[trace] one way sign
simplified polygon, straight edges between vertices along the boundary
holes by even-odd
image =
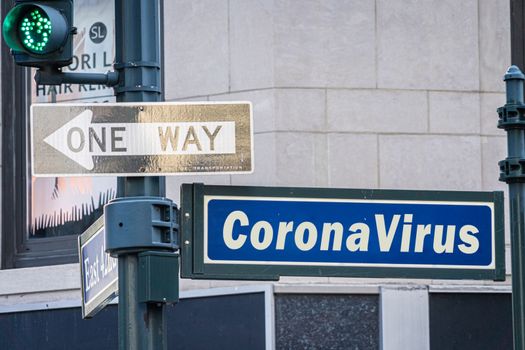
[[[253,138],[251,104],[247,102],[210,103],[201,102],[197,103],[129,103],[107,104],[36,104],[31,107],[32,167],[33,176],[100,175],[157,175],[203,173],[248,173],[253,171]]]

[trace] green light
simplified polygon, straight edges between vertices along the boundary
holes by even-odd
[[[21,38],[26,38],[22,41],[22,45],[29,51],[35,53],[45,53],[45,50],[52,32],[51,22],[46,13],[40,11],[40,9],[35,9],[32,11],[27,13],[20,19],[18,31]]]

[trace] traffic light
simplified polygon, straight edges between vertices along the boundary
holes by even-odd
[[[15,61],[18,65],[42,68],[46,67],[57,68],[66,66],[72,63],[73,52],[72,37],[76,29],[72,26],[73,18],[73,7],[72,0],[59,0],[39,1],[17,0],[15,6],[10,10],[5,19],[2,26],[4,39],[6,43],[10,48]]]

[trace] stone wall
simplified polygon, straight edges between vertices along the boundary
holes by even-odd
[[[430,189],[459,190],[506,190],[506,185],[498,181],[499,172],[497,162],[506,156],[505,132],[497,129],[496,108],[505,103],[502,77],[510,62],[510,9],[507,1],[479,0],[407,0],[185,0],[165,2],[165,71],[167,100],[252,101],[254,108],[255,150],[255,172],[251,174],[168,178],[168,195],[178,199],[179,183],[198,181],[211,184],[305,186],[359,188]]]

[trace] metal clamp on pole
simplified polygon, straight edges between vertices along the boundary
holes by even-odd
[[[507,71],[504,77],[507,87],[507,99],[506,104],[497,110],[499,117],[498,128],[503,129],[508,132],[508,138],[509,154],[507,158],[499,162],[500,172],[500,181],[508,183],[520,183],[525,182],[525,154],[523,154],[525,147],[525,114],[524,91],[524,84],[525,76],[517,66],[511,66]]]
[[[178,238],[178,213],[177,206],[169,199],[157,197],[125,197],[112,200],[105,207],[105,231],[106,251],[114,257],[121,255],[138,253],[138,269],[137,273],[138,301],[145,303],[174,303],[178,301],[178,283],[179,255],[175,251],[179,249]]]
[[[124,63],[115,63],[114,67],[117,72],[122,72],[126,71],[128,75],[128,80],[134,77],[135,79],[132,84],[122,84],[114,88],[116,94],[120,94],[128,92],[141,92],[161,94],[162,92],[161,87],[156,84],[161,83],[155,79],[149,81],[136,80],[133,74],[134,70],[152,73],[151,74],[152,77],[160,74],[161,67],[159,62],[155,61],[132,61]],[[138,78],[142,76],[142,74],[137,74]]]
[[[512,272],[512,299],[513,321],[514,349],[525,349],[525,291],[524,287],[525,279],[525,272],[523,264],[525,257],[525,210],[524,206],[525,198],[525,118],[524,85],[525,76],[517,66],[511,66],[507,71],[504,77],[506,84],[506,104],[498,110],[499,117],[498,128],[504,129],[507,133],[508,155],[506,159],[498,163],[500,168],[500,181],[506,182],[509,186],[510,217]]]
[[[155,197],[124,197],[112,200],[105,207],[106,251],[114,257],[123,254],[152,250],[169,251],[178,251],[178,236],[177,207],[170,199]]]

